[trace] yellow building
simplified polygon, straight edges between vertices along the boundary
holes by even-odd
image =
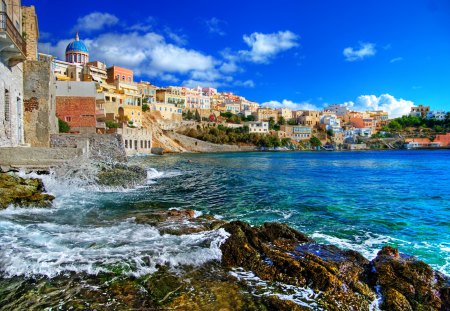
[[[159,115],[163,120],[178,122],[182,122],[182,108],[177,107],[173,104],[164,103],[160,103],[156,102],[156,103],[149,104],[150,109],[149,112],[153,114]]]
[[[278,113],[275,109],[269,108],[260,108],[258,109],[257,110],[257,120],[260,121],[269,121],[270,118],[273,118],[276,123],[278,120]]]
[[[279,117],[283,117],[286,121],[291,119],[293,118],[293,114],[291,109],[287,108],[279,108],[277,109],[278,115]]]
[[[151,104],[156,102],[156,95],[157,87],[153,85],[150,82],[142,81],[137,84],[140,95],[141,94],[143,99],[143,103]]]
[[[158,89],[156,91],[156,100],[157,102],[164,103],[173,104],[180,108],[185,108],[186,106],[186,89],[183,87],[174,87],[172,86],[170,87]]]
[[[367,113],[369,114],[370,118],[374,119],[376,123],[376,130],[381,130],[382,127],[388,125],[389,121],[388,118],[389,120],[388,112],[380,111],[368,111]]]
[[[320,111],[308,110],[302,110],[300,115],[299,111],[297,111],[297,120],[298,124],[311,127],[319,126],[320,124],[320,115],[321,115]]]

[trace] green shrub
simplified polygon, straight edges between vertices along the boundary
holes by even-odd
[[[70,132],[70,127],[68,123],[63,120],[59,118],[58,117],[58,121],[59,131],[61,133],[66,133]]]

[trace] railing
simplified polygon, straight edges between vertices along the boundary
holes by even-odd
[[[22,53],[26,56],[26,43],[25,41],[19,32],[16,28],[11,20],[8,16],[6,12],[0,12],[0,31],[6,31],[6,32],[12,39],[16,45],[20,48]]]
[[[96,122],[96,128],[106,128],[106,123],[104,122]]]
[[[100,115],[105,115],[105,109],[101,108],[97,108],[96,110],[96,114],[97,116]]]

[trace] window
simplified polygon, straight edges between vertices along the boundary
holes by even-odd
[[[125,140],[125,148],[128,148],[128,140]]]
[[[138,148],[138,142],[136,139],[134,142],[135,150],[139,149]]]
[[[73,119],[69,116],[66,116],[65,119],[66,122],[71,122],[72,120]]]
[[[125,76],[123,74],[122,76],[122,80],[125,80]]]
[[[143,141],[141,139],[140,144],[141,149],[143,149]]]
[[[134,141],[130,140],[130,149],[134,148],[133,147],[133,142]]]
[[[4,115],[5,121],[10,121],[10,97],[9,90],[5,89],[4,97],[5,99],[5,108]]]

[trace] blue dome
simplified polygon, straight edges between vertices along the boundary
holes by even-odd
[[[87,48],[85,44],[81,41],[79,39],[78,34],[77,32],[75,39],[75,41],[70,42],[66,49],[66,53],[69,52],[78,52],[89,53]]]

